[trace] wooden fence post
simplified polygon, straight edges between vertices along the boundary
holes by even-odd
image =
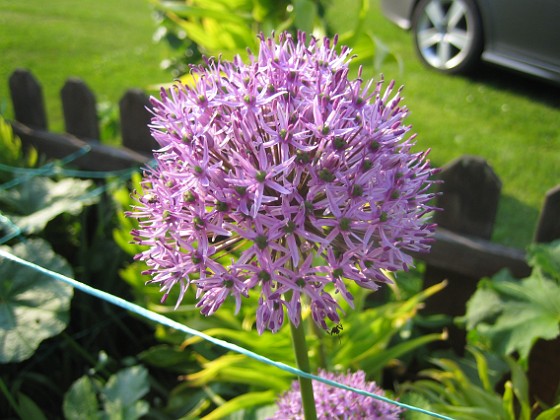
[[[48,125],[47,121],[42,90],[41,86],[31,72],[23,69],[16,69],[9,78],[9,87],[16,120],[28,126],[33,128],[46,130]]]
[[[534,241],[543,243],[550,242],[560,238],[560,184],[547,192],[535,234]]]
[[[440,187],[442,194],[438,198],[437,205],[444,210],[436,213],[433,220],[441,227],[453,232],[483,239],[490,239],[493,230],[501,188],[501,182],[493,170],[483,158],[472,156],[464,156],[453,161],[444,167],[439,177],[443,182]],[[454,316],[464,315],[466,302],[474,292],[479,279],[459,274],[450,270],[444,270],[427,264],[424,281],[426,288],[447,278],[449,284],[445,289],[427,300],[424,313],[431,314],[444,314]],[[463,331],[450,327],[449,332],[449,343],[460,355],[464,350],[465,339]]]
[[[151,115],[148,110],[151,106],[147,95],[142,91],[138,89],[131,89],[126,92],[119,102],[120,113],[121,133],[123,146],[141,153],[150,154],[151,156],[153,150],[157,148],[157,144],[151,135],[148,125],[151,120]]]
[[[64,116],[65,128],[66,132],[82,139],[92,139],[99,140],[99,129],[95,96],[85,83],[81,80],[77,78],[69,78],[66,82],[61,90],[61,97]]]
[[[538,340],[534,345],[531,351],[529,359],[529,369],[528,374],[531,396],[537,398],[550,405],[554,403],[555,396],[560,384],[560,336],[552,340]],[[537,242],[545,243],[560,239],[560,185],[547,192],[535,234],[534,240]]]

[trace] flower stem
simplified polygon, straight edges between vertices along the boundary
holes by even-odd
[[[310,373],[310,367],[303,323],[302,321],[297,328],[290,322],[291,334],[292,334],[294,351],[296,358],[297,367],[302,371]],[[305,420],[316,420],[317,418],[316,409],[311,379],[299,377],[300,389]]]

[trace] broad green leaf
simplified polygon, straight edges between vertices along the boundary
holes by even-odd
[[[317,7],[314,1],[308,0],[294,0],[293,4],[295,17],[294,22],[296,29],[311,34],[313,31],[315,20],[317,16]]]
[[[502,301],[497,293],[492,288],[490,279],[483,279],[479,281],[478,288],[476,291],[466,304],[467,312],[465,317],[467,329],[472,329],[479,323],[483,321],[495,319],[500,313],[502,309]]]
[[[73,291],[71,287],[40,272],[26,267],[6,259],[0,259],[0,363],[17,362],[30,358],[42,341],[59,333],[66,328],[69,320],[69,309]],[[63,258],[55,254],[47,242],[40,239],[33,239],[16,245],[12,248],[2,246],[2,249],[26,260],[66,276],[72,276],[72,269]]]
[[[133,366],[122,370],[110,377],[102,391],[105,410],[111,418],[134,419],[138,418],[147,413],[149,409],[148,403],[140,400],[149,390],[148,372],[143,366]]]
[[[534,244],[530,245],[528,250],[529,258],[529,263],[532,267],[536,267],[543,272],[543,273],[560,282],[560,240],[558,240],[548,244]]]
[[[47,223],[59,215],[65,213],[76,214],[80,212],[84,206],[94,204],[99,200],[99,196],[89,191],[93,185],[93,181],[70,178],[66,178],[57,182],[45,177],[35,177],[9,190],[0,190],[0,202],[6,209],[6,214],[9,214],[14,223],[27,233],[37,233],[44,229]]]
[[[141,361],[156,367],[168,369],[182,373],[192,368],[194,361],[194,354],[187,350],[176,347],[172,347],[168,345],[157,345],[159,346],[154,346],[140,353],[139,357]]]
[[[75,381],[66,393],[64,397],[63,408],[64,415],[67,420],[97,420],[101,419],[101,415],[97,398],[96,387],[92,379],[87,376],[83,376]]]
[[[508,355],[518,351],[521,363],[525,364],[532,346],[539,338],[546,339],[553,339],[560,334],[560,284],[553,280],[543,277],[538,269],[534,269],[532,276],[522,280],[511,279],[502,273],[491,280],[485,280],[480,283],[476,292],[467,304],[467,312],[464,318],[468,329],[475,331],[468,337],[488,344],[502,355]]]

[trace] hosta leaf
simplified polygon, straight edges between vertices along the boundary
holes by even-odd
[[[9,214],[12,221],[27,233],[36,233],[42,230],[50,220],[61,214],[65,213],[78,214],[84,206],[91,205],[98,201],[99,197],[89,191],[93,185],[93,181],[70,178],[66,178],[59,181],[54,181],[45,177],[34,177],[12,189],[0,191],[0,202]]]
[[[69,318],[68,312],[73,291],[71,287],[47,276],[37,271],[0,257],[0,363],[17,362],[31,357],[42,341],[59,333],[66,328]],[[12,248],[2,246],[2,249],[28,261],[32,262],[56,272],[68,276],[72,276],[72,270],[66,261],[61,257],[55,254],[48,243],[40,239],[33,239],[17,245]]]
[[[121,370],[116,374],[111,376],[107,382],[103,390],[103,394],[105,402],[105,408],[109,411],[107,407],[110,406],[116,409],[116,406],[125,413],[134,413],[134,416],[145,414],[137,411],[139,400],[149,391],[148,372],[143,366],[134,366]],[[122,418],[133,418],[125,416]]]
[[[99,406],[96,393],[96,387],[92,379],[86,376],[83,376],[74,382],[70,388],[66,393],[64,397],[63,410],[65,418],[69,420],[96,420],[101,419],[101,415],[99,411]]]

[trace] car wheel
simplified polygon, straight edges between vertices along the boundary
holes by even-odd
[[[471,0],[421,0],[416,7],[413,14],[412,25],[416,50],[421,60],[428,66],[443,72],[452,73],[465,72],[471,69],[480,59],[483,44],[481,19],[476,4]]]

